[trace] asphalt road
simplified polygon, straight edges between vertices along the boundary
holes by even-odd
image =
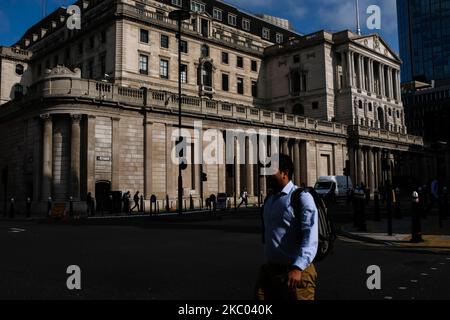
[[[259,231],[259,221],[256,215],[246,214],[237,217],[225,217],[220,220],[172,222],[140,222],[124,226],[120,220],[102,225],[51,225],[32,222],[0,221],[0,299],[126,299],[231,300],[250,299],[258,267],[264,260]],[[317,294],[319,299],[450,299],[450,254],[439,252],[411,250],[366,244],[342,239],[337,242],[334,254],[318,265],[319,277]],[[71,291],[66,288],[66,268],[74,264],[81,268],[81,290]],[[365,283],[369,276],[366,272],[369,265],[378,265],[381,269],[381,290],[369,291]]]

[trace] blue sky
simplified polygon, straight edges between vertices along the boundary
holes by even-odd
[[[355,29],[356,20],[355,7],[355,0],[224,0],[252,13],[263,13],[283,17],[291,20],[298,31],[306,34],[323,29],[334,31],[346,29]],[[29,27],[41,19],[41,0],[0,0],[0,45],[11,45],[17,41]],[[368,17],[366,10],[369,5],[378,5],[381,9],[381,30],[377,30],[394,50],[398,52],[398,43],[396,9],[395,0],[360,0],[360,14],[363,33],[370,33],[375,32],[366,28],[366,21]],[[60,6],[68,6],[75,0],[48,0],[48,13]]]

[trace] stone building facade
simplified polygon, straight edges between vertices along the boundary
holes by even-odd
[[[412,176],[424,157],[422,138],[407,134],[399,89],[400,60],[377,35],[359,36],[349,31],[334,33],[322,31],[305,36],[245,12],[219,1],[175,1],[87,0],[76,2],[82,9],[82,29],[73,31],[66,27],[67,15],[63,9],[59,9],[30,29],[13,48],[1,47],[0,56],[1,75],[0,140],[0,167],[8,171],[7,194],[21,203],[28,197],[44,206],[49,195],[58,201],[66,201],[71,197],[82,204],[88,191],[100,198],[110,191],[141,191],[147,202],[154,194],[162,206],[167,195],[171,207],[176,206],[178,166],[171,161],[171,153],[175,144],[171,134],[177,130],[178,41],[175,36],[177,25],[168,18],[168,11],[187,5],[192,12],[191,20],[183,23],[182,88],[183,127],[192,133],[188,145],[199,143],[205,149],[205,141],[195,141],[194,122],[202,121],[203,130],[215,129],[222,133],[236,128],[279,130],[281,150],[291,156],[295,164],[295,182],[313,185],[319,175],[341,175],[348,159],[353,182],[364,182],[374,192],[383,181]],[[236,162],[245,157],[245,164],[227,166],[223,164],[189,164],[183,175],[184,198],[193,197],[196,206],[209,195],[224,192],[231,196],[246,187],[253,201],[267,192],[265,179],[259,175],[257,165],[248,163],[256,146],[247,138],[243,141],[227,141],[224,147],[237,150]],[[208,181],[201,182],[202,173],[208,174]]]

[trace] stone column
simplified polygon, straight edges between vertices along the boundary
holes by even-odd
[[[218,172],[219,178],[219,192],[222,193],[226,193],[226,182],[227,178],[226,167],[226,145],[223,131],[220,131],[219,139],[222,141],[218,144],[218,148],[222,148],[222,153],[219,157],[219,163],[218,167],[219,173]]]
[[[242,146],[239,145],[239,143],[238,139],[235,139],[234,143],[235,149],[235,176],[234,187],[237,197],[238,198],[239,198],[241,191],[241,173],[240,175],[241,163],[240,151],[242,147]]]
[[[393,90],[394,90],[393,84],[392,73],[392,68],[390,67],[388,67],[388,74],[389,90],[389,96],[390,98],[394,98]]]
[[[366,76],[365,63],[365,59],[362,55],[361,60],[361,67],[362,83],[362,88],[363,90],[367,90],[366,83],[366,79],[365,81]]]
[[[343,79],[342,88],[344,88],[348,87],[348,75],[347,77],[348,70],[347,63],[346,52],[342,51],[344,52],[341,52],[342,70]]]
[[[380,149],[378,149],[376,155],[377,169],[378,187],[383,183],[383,179],[382,164],[382,153]]]
[[[369,149],[368,152],[368,177],[369,181],[368,184],[371,193],[374,193],[375,189],[375,169],[374,158],[374,154],[372,149]]]
[[[255,196],[254,179],[254,164],[255,160],[254,149],[254,145],[250,138],[249,137],[245,137],[245,155],[246,177],[246,186],[249,196]]]
[[[357,152],[357,181],[354,183],[357,184],[363,182],[364,178],[364,158],[362,149],[359,147],[356,152]]]
[[[144,126],[144,182],[144,197],[149,200],[153,192],[152,187],[152,158],[153,126],[152,122],[148,118],[148,114],[146,113],[145,121]],[[114,126],[114,120],[113,123],[113,146],[115,141]],[[116,159],[113,155],[113,165]],[[113,181],[114,179],[114,173],[113,175]],[[115,150],[113,149],[113,154]]]
[[[283,138],[282,151],[283,154],[288,155],[289,155],[289,149],[288,140],[287,138]]]
[[[95,196],[95,163],[96,160],[95,155],[95,137],[96,117],[89,114],[87,121],[87,192]]]
[[[40,116],[43,122],[42,143],[43,143],[42,158],[42,191],[41,196],[43,201],[47,200],[49,196],[52,196],[53,174],[53,127],[52,116],[48,114],[44,114]]]
[[[72,122],[71,127],[71,173],[70,177],[71,187],[71,195],[75,201],[80,201],[80,177],[81,179],[80,170],[80,150],[81,136],[80,123],[83,115],[78,114],[74,114],[71,118]]]
[[[359,87],[362,91],[364,89],[364,85],[363,70],[362,57],[359,53],[358,58],[358,67]]]
[[[352,55],[351,51],[347,51],[347,55],[346,53],[347,59],[347,65],[348,63],[347,69],[346,71],[349,75],[347,83],[349,87],[352,87],[353,85],[353,70]]]
[[[380,94],[381,96],[385,96],[385,92],[384,75],[384,67],[380,62],[379,66],[379,70],[380,86]]]
[[[301,184],[301,177],[300,150],[300,142],[299,140],[295,140],[293,144],[294,162],[294,181],[297,186],[300,186]]]

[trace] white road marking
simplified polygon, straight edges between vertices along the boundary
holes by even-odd
[[[411,280],[412,283],[418,283],[418,280]]]
[[[399,287],[398,290],[407,290],[407,287]]]
[[[440,263],[440,265],[445,265],[445,263]]]
[[[15,228],[10,228],[9,231],[11,233],[19,233],[27,231],[25,229]]]
[[[384,297],[385,300],[392,300],[393,298],[389,296]]]
[[[426,273],[421,273],[421,276],[428,276],[428,274]]]
[[[430,269],[434,271],[439,270],[437,268],[431,267]]]

